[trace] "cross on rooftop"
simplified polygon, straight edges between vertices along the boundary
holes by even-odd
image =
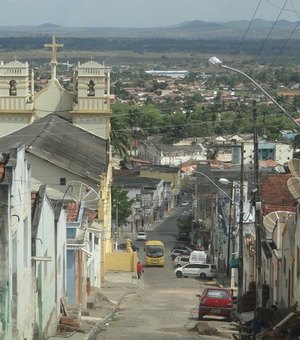
[[[62,47],[65,45],[61,44],[57,44],[55,38],[54,34],[52,37],[52,43],[50,44],[44,44],[44,47],[47,48],[51,48],[52,50],[52,57],[51,62],[52,64],[56,64],[57,63],[56,56],[56,52],[58,47]]]

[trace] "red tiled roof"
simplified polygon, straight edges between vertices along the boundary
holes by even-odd
[[[264,176],[261,180],[261,187],[262,209],[262,213],[265,217],[268,213],[276,211],[296,211],[296,201],[288,189],[287,184],[287,180],[293,176],[289,173],[287,174],[269,174]]]
[[[67,205],[66,211],[67,215],[67,222],[76,222],[78,220],[78,216],[80,207],[80,204],[78,203],[73,202],[69,202]]]
[[[277,167],[275,166],[279,165],[279,163],[273,160],[260,160],[259,162],[259,166],[263,168],[268,167]]]
[[[90,223],[95,220],[98,216],[98,211],[90,210],[87,212],[88,218],[88,222]]]
[[[37,195],[37,191],[32,191],[31,194],[31,210],[34,211],[36,205]]]
[[[130,160],[132,161],[130,162],[134,163],[149,164],[151,164],[151,162],[146,160],[138,159],[134,158]]]
[[[5,175],[5,166],[2,162],[0,165],[0,181],[1,183],[4,179]]]

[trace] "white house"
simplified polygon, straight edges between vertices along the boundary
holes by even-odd
[[[1,262],[0,267],[0,292],[1,296],[0,303],[0,338],[6,340],[17,339],[33,339],[33,325],[35,321],[35,308],[33,291],[33,287],[31,263],[31,199],[30,176],[30,168],[25,154],[25,145],[18,145],[0,156],[1,169],[0,190],[0,226],[1,230],[0,239]]]
[[[65,285],[66,279],[66,235],[65,228],[66,224],[65,213],[59,205],[57,215],[61,215],[60,224],[56,223],[56,217],[55,210],[50,200],[46,194],[46,186],[42,185],[38,192],[32,194],[32,210],[33,214],[32,227],[32,249],[33,269],[35,280],[36,314],[36,331],[39,335],[48,336],[55,333],[61,313],[59,308],[62,300],[66,299],[66,289]]]

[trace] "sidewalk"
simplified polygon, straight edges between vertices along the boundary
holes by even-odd
[[[140,288],[140,280],[137,280],[135,273],[127,272],[121,272],[118,271],[114,272],[110,272],[106,273],[105,280],[101,289],[97,289],[91,292],[89,296],[88,305],[93,308],[81,309],[80,325],[78,331],[59,333],[55,336],[48,338],[51,340],[60,340],[66,338],[73,340],[90,340],[95,339],[95,337],[107,323],[109,323],[118,309],[120,304],[125,296],[131,294],[135,294]]]

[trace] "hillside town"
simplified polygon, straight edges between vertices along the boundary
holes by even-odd
[[[74,66],[68,63],[67,67],[73,74],[59,74],[58,49],[64,46],[53,40],[44,46],[49,52],[51,77],[46,80],[35,76],[35,69],[29,63],[16,60],[0,63],[0,194],[1,256],[0,307],[0,338],[4,340],[47,338],[66,328],[62,311],[72,305],[74,309],[74,320],[91,303],[91,297],[100,294],[106,275],[116,270],[136,274],[137,253],[131,250],[121,251],[117,246],[126,239],[134,240],[138,231],[146,231],[180,205],[186,192],[190,195],[189,213],[192,222],[189,233],[192,243],[200,246],[221,271],[230,272],[232,289],[238,290],[239,312],[251,311],[257,306],[275,306],[299,310],[300,290],[299,179],[300,160],[293,157],[297,150],[290,141],[295,135],[295,130],[281,131],[282,140],[271,140],[255,134],[227,134],[209,137],[187,137],[171,144],[166,144],[161,135],[150,135],[142,139],[135,138],[128,153],[130,161],[124,163],[111,144],[111,105],[132,102],[142,107],[147,101],[162,102],[169,98],[197,94],[206,106],[219,95],[225,104],[236,101],[239,93],[247,91],[242,82],[234,90],[207,87],[208,74],[204,74],[196,81],[184,84],[180,81],[189,75],[187,71],[151,73],[158,88],[149,92],[149,82],[139,87],[128,86],[123,88],[126,98],[111,92],[112,70],[103,64],[92,60]],[[118,202],[113,200],[111,188],[115,186],[125,189],[131,205],[126,221],[118,221]],[[291,99],[299,95],[299,86],[292,84],[291,88],[281,89],[280,95],[285,95]],[[268,99],[257,93],[255,99],[260,103],[268,103]],[[218,150],[214,158],[209,157],[214,149]]]

